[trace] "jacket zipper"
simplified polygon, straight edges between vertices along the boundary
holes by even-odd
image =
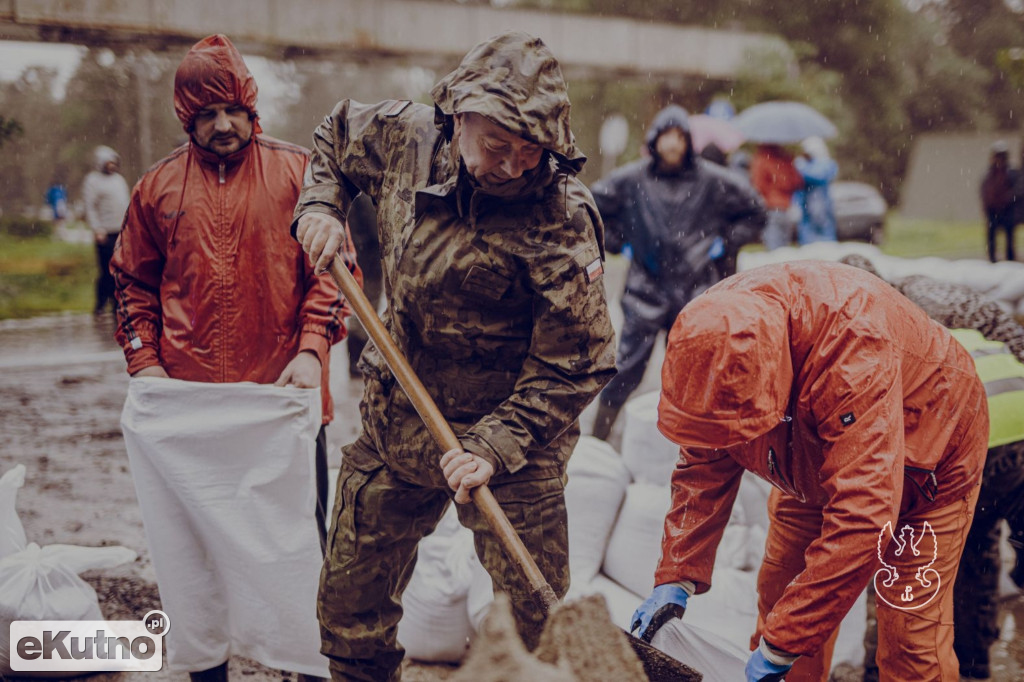
[[[773,448],[769,447],[768,452],[768,469],[770,474],[773,475],[775,474],[775,454]]]
[[[219,165],[219,184],[225,184],[225,165],[222,161]]]

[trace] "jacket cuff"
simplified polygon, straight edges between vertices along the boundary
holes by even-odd
[[[156,344],[152,342],[147,343],[141,341],[140,337],[136,337],[125,346],[124,351],[127,363],[127,374],[132,375],[139,371],[148,367],[161,365],[158,349]],[[137,348],[132,345],[134,341],[139,347]]]
[[[295,238],[297,224],[302,215],[310,213],[321,213],[329,215],[337,219],[344,224],[347,217],[340,207],[340,194],[335,187],[320,185],[304,189],[300,199],[301,203],[296,207],[290,229],[291,236]]]
[[[503,424],[496,420],[485,417],[468,432],[462,436],[460,440],[469,445],[468,449],[475,454],[485,457],[488,461],[496,460],[495,473],[503,470],[513,474],[527,465],[527,460],[522,449]]]
[[[464,451],[469,452],[482,458],[492,465],[494,472],[492,476],[504,470],[504,466],[491,449],[480,441],[475,439],[464,438],[460,440],[460,445]]]
[[[300,336],[299,352],[306,351],[311,351],[315,353],[320,362],[321,367],[326,367],[329,354],[330,345],[327,338],[321,333],[315,331],[303,330]]]

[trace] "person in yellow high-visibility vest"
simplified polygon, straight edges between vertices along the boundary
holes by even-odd
[[[989,675],[989,648],[998,639],[997,604],[998,593],[1000,521],[1005,518],[1011,530],[1010,543],[1016,551],[1016,564],[1010,575],[1017,585],[1024,588],[1024,365],[1011,354],[1004,343],[987,339],[977,330],[956,329],[951,334],[973,355],[978,374],[985,386],[990,412],[989,448],[975,515],[966,543],[954,589],[954,648],[960,662],[961,674],[968,679],[987,679]]]
[[[923,276],[911,276],[889,282],[895,288],[925,311],[932,319],[950,329],[955,338],[971,353],[979,376],[985,385],[990,417],[989,447],[979,497],[954,586],[954,645],[962,677],[968,679],[989,679],[989,649],[998,637],[998,595],[1000,522],[1005,518],[1010,528],[1009,542],[1016,552],[1016,561],[1010,575],[1016,585],[1024,589],[1024,327],[992,301],[967,287]],[[866,638],[865,682],[878,680],[878,670],[874,660],[875,635],[870,623],[871,606],[869,602],[869,626]],[[879,275],[871,262],[861,255],[847,255],[840,261]]]

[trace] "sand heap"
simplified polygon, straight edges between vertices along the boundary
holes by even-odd
[[[605,682],[609,680],[647,682],[643,667],[620,630],[611,623],[603,597],[595,595],[557,606],[549,617],[537,648],[533,654],[528,652],[517,633],[507,596],[498,594],[462,666],[452,678],[452,682],[571,682]]]

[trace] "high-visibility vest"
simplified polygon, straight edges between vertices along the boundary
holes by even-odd
[[[975,329],[954,329],[950,332],[972,356],[977,372],[985,387],[989,407],[990,425],[989,448],[1024,440],[1024,365],[1011,354],[1004,343],[987,339]]]

